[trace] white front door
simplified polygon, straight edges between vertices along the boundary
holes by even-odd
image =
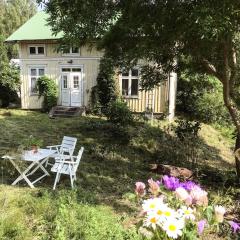
[[[61,87],[62,85],[61,89],[62,105],[65,106],[75,106],[79,107],[82,106],[82,81],[81,72],[63,72],[62,75],[61,82],[62,80]]]

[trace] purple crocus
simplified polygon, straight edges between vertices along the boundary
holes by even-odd
[[[164,177],[163,175],[162,181],[163,179],[163,183],[166,189],[173,191],[174,191],[180,186],[180,182],[179,179],[174,177],[165,175]]]
[[[195,187],[198,186],[199,188],[199,185],[192,181],[188,181],[180,183],[180,186],[184,188],[185,190],[190,191]]]
[[[201,235],[203,233],[205,226],[207,222],[204,218],[203,220],[200,220],[197,224],[198,234]]]
[[[234,233],[237,233],[240,229],[240,224],[236,222],[232,221],[229,221],[229,223]]]

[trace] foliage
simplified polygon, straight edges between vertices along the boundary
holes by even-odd
[[[53,27],[54,32],[64,32],[65,36],[63,40],[80,44],[90,43],[95,42],[100,49],[104,49],[107,55],[113,58],[116,64],[129,66],[137,63],[139,59],[152,62],[166,74],[183,65],[176,66],[176,58],[183,57],[190,60],[187,67],[199,72],[207,74],[215,77],[222,83],[224,105],[230,113],[231,119],[237,130],[236,149],[240,146],[240,122],[239,118],[240,114],[239,102],[240,68],[239,60],[240,44],[239,30],[240,24],[240,5],[238,0],[226,0],[223,4],[220,0],[172,1],[167,1],[163,0],[157,1],[106,1],[102,2],[93,0],[70,1],[69,4],[64,4],[66,0],[52,1],[47,2],[39,0],[39,2],[46,2],[47,10],[51,15],[49,22]],[[237,173],[240,179],[240,161],[236,160],[236,167]],[[162,78],[158,78],[160,82]],[[156,85],[158,81],[154,81]]]
[[[63,136],[68,135],[78,138],[76,150],[83,146],[86,150],[82,158],[74,192],[72,192],[68,178],[61,178],[57,193],[52,191],[52,185],[54,181],[54,175],[45,178],[37,184],[35,189],[24,188],[24,182],[20,182],[18,187],[9,186],[18,176],[10,162],[4,160],[0,162],[0,201],[1,205],[0,218],[0,238],[11,239],[55,239],[61,235],[68,239],[77,239],[81,233],[81,239],[88,240],[102,239],[137,240],[142,239],[136,235],[134,225],[136,218],[136,204],[131,200],[127,193],[131,193],[135,182],[141,179],[145,181],[150,177],[158,179],[159,175],[150,171],[148,165],[154,163],[171,164],[177,166],[189,168],[182,142],[173,134],[166,129],[169,123],[161,121],[154,121],[152,125],[141,122],[131,126],[131,130],[134,134],[128,144],[121,144],[118,138],[113,136],[110,130],[112,124],[102,118],[88,115],[77,118],[65,118],[50,120],[47,115],[36,111],[10,110],[11,116],[3,115],[7,111],[0,108],[0,157],[20,145],[22,141],[31,135],[43,139],[43,146],[54,145],[61,142]],[[211,200],[217,205],[225,205],[235,220],[239,219],[239,197],[240,190],[235,181],[234,166],[227,162],[233,162],[231,147],[228,139],[224,137],[217,131],[209,125],[203,124],[198,136],[201,140],[198,148],[201,153],[199,160],[199,180],[211,194]],[[217,239],[216,235],[211,235],[205,239]]]
[[[100,104],[101,112],[105,113],[108,107],[111,102],[116,100],[117,96],[116,95],[116,89],[114,76],[115,74],[113,61],[110,58],[104,57],[100,60],[99,72],[97,78],[97,86],[92,89],[92,102],[93,108],[98,109]]]
[[[197,119],[204,122],[213,123],[226,124],[230,122],[230,117],[228,113],[224,104],[222,96],[223,94],[221,85],[217,79],[203,74],[194,74],[189,71],[185,71],[185,72],[181,74],[178,80],[177,105],[177,109],[178,111],[188,115],[191,118]]]
[[[44,111],[48,111],[53,107],[57,105],[57,101],[58,97],[57,92],[57,86],[54,80],[51,79],[45,76],[43,76],[37,79],[37,85],[39,93],[39,97],[43,96],[44,97],[43,104],[43,109]]]
[[[16,0],[6,1],[0,0],[0,100],[2,104],[0,103],[3,107],[7,107],[12,102],[18,103],[19,99],[18,95],[20,90],[20,78],[19,67],[15,66],[9,65],[9,61],[13,58],[17,58],[18,54],[17,55],[18,50],[15,45],[12,45],[4,43],[4,40],[31,17],[36,11],[36,3],[31,0]]]
[[[121,126],[127,126],[132,124],[133,122],[133,116],[130,110],[127,105],[127,103],[122,101],[123,100],[118,99],[117,101],[111,102],[106,115],[109,121],[114,124]]]
[[[149,178],[148,183],[149,187],[148,190],[143,182],[137,182],[136,185],[135,192],[142,206],[143,215],[139,230],[143,235],[147,239],[165,240],[170,239],[205,239],[205,232],[213,232],[218,233],[220,229],[227,227],[229,229],[235,224],[234,232],[236,237],[237,233],[240,229],[240,224],[233,222],[227,222],[224,218],[226,211],[225,207],[213,204],[209,204],[208,193],[200,187],[200,185],[192,181],[186,181],[182,182],[177,178],[164,175],[160,181],[155,181]]]

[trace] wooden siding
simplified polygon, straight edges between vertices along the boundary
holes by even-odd
[[[60,53],[56,51],[57,43],[50,41],[43,42],[24,42],[20,43],[20,48],[21,78],[21,92],[22,108],[27,109],[40,109],[42,105],[42,100],[37,96],[30,96],[30,84],[29,67],[45,67],[45,75],[55,80],[60,92],[61,88],[60,82],[61,74],[61,67],[81,66],[83,67],[83,104],[88,107],[92,87],[96,85],[96,80],[99,68],[100,59],[103,55],[103,52],[100,52],[93,48],[91,50],[87,47],[82,47],[80,50],[80,56],[64,56]],[[168,82],[154,89],[155,94],[154,101],[154,113],[161,113],[165,112],[168,100]],[[146,109],[146,91],[139,91],[139,95],[138,98],[126,98],[125,100],[132,111],[137,112],[144,112]],[[45,44],[45,56],[29,56],[28,51],[28,45],[37,45],[40,44]],[[119,79],[116,74],[116,84],[120,91]],[[59,104],[61,104],[61,98],[59,98]],[[72,62],[70,65],[69,61],[70,59]]]
[[[154,103],[153,112],[156,113],[162,113],[166,111],[166,106],[168,99],[167,92],[167,82],[156,88],[152,91],[154,91]],[[133,112],[138,112],[136,113],[144,112],[146,111],[146,107],[148,95],[148,92],[144,91],[139,91],[139,96],[134,98],[129,97],[125,98],[124,99],[129,107]]]

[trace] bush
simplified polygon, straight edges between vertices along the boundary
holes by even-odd
[[[126,103],[121,100],[117,100],[113,102],[110,105],[106,114],[107,117],[110,122],[119,126],[127,126],[132,124],[133,122],[133,116],[131,112]]]
[[[186,71],[180,75],[178,84],[177,103],[177,110],[184,113],[188,114],[191,118],[200,120],[204,122],[210,123],[214,123],[216,122],[221,124],[230,122],[229,114],[224,104],[223,99],[222,87],[218,80],[212,77],[206,75],[200,74],[195,74]]]
[[[45,76],[38,78],[37,85],[39,93],[39,97],[43,96],[44,97],[43,104],[43,109],[44,111],[48,111],[53,107],[57,105],[57,86],[55,82],[51,79]]]

